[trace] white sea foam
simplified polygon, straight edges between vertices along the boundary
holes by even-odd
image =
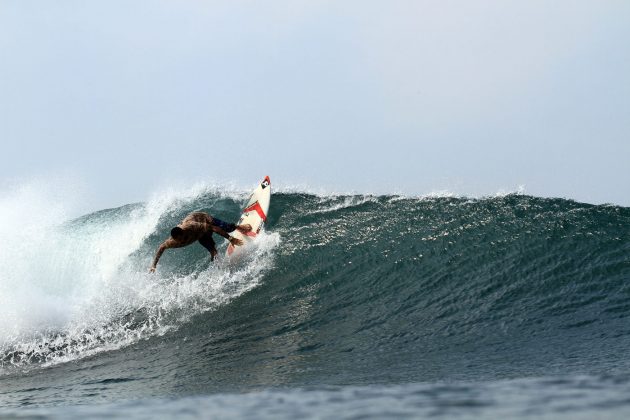
[[[0,242],[0,364],[6,368],[11,365],[26,366],[33,360],[46,364],[57,363],[124,346],[139,340],[176,328],[192,316],[223,304],[257,285],[262,271],[270,266],[269,256],[280,240],[277,234],[261,234],[251,263],[237,268],[218,265],[202,268],[187,276],[172,278],[150,275],[146,271],[152,255],[138,261],[132,261],[132,256],[155,229],[161,217],[190,206],[191,201],[216,189],[211,186],[200,184],[186,189],[169,189],[156,194],[145,204],[138,204],[126,211],[95,213],[84,219],[69,221],[68,212],[63,203],[68,200],[49,195],[50,186],[41,187],[30,185],[3,196],[0,202],[0,236],[11,239]],[[216,193],[240,199],[246,197],[246,192],[235,189]]]
[[[346,208],[355,207],[370,202],[378,202],[378,198],[370,195],[357,195],[355,196],[332,196],[320,198],[319,207],[312,211],[310,211],[311,214],[315,214],[332,212]]]
[[[511,188],[503,188],[493,192],[478,194],[473,194],[453,191],[448,189],[434,190],[424,193],[407,193],[399,191],[386,193],[366,190],[339,190],[329,189],[322,187],[315,187],[304,184],[282,184],[276,183],[274,191],[277,193],[294,194],[304,194],[314,196],[322,200],[322,202],[340,198],[347,198],[352,201],[363,200],[368,201],[375,200],[379,197],[389,197],[388,201],[393,202],[408,199],[416,199],[420,200],[425,199],[452,198],[474,199],[477,200],[481,199],[502,197],[510,195],[523,195],[527,194],[525,185],[521,185]]]

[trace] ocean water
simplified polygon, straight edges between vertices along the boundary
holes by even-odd
[[[601,206],[515,194],[487,198],[372,196],[274,192],[266,230],[243,261],[210,263],[206,250],[198,244],[165,252],[154,275],[146,273],[156,249],[172,227],[190,211],[204,210],[225,220],[236,220],[248,192],[200,188],[73,218],[61,217],[53,203],[45,203],[49,216],[25,220],[19,199],[0,202],[0,235],[21,240],[0,243],[0,416],[35,418],[102,417],[149,418],[628,418],[630,407],[630,209],[611,205]]]

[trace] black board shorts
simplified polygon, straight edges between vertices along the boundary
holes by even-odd
[[[202,236],[199,240],[200,244],[205,247],[209,251],[215,249],[215,243],[212,237],[212,231]],[[213,218],[212,223],[215,226],[219,227],[228,233],[233,232],[236,228],[236,224],[228,223],[224,222],[219,219]]]
[[[226,232],[228,233],[232,232],[236,229],[236,225],[232,223],[227,223],[218,219],[213,217],[212,222],[213,225],[218,227],[222,229]]]

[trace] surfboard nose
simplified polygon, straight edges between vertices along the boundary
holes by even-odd
[[[264,189],[270,186],[271,183],[270,180],[269,176],[266,176],[264,180],[261,183],[261,187]]]

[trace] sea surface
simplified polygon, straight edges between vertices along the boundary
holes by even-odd
[[[172,227],[191,211],[206,211],[224,220],[237,220],[248,192],[204,188],[63,220],[53,217],[25,218],[15,203],[0,202],[0,375],[0,417],[35,418],[511,418],[630,418],[630,208],[512,194],[477,199],[443,196],[413,197],[273,192],[267,228],[241,262],[211,261],[201,244],[165,251],[155,275],[147,272],[155,251]],[[221,256],[227,245],[217,237]]]

